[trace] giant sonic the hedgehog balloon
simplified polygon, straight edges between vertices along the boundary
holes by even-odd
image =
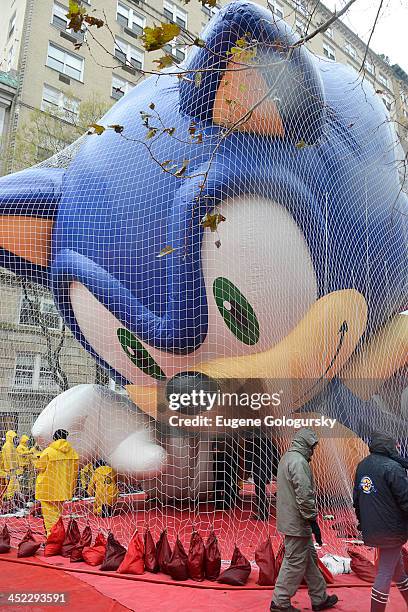
[[[233,392],[258,391],[279,393],[280,402],[257,411],[257,416],[322,413],[337,418],[337,437],[352,433],[363,438],[378,423],[404,436],[404,424],[397,414],[385,414],[371,398],[382,383],[407,365],[408,319],[401,313],[408,307],[407,253],[408,204],[399,179],[397,138],[386,110],[372,88],[347,67],[312,55],[286,24],[255,4],[246,1],[229,3],[214,17],[202,35],[206,45],[193,48],[177,76],[175,69],[145,80],[116,104],[100,122],[106,129],[102,135],[88,135],[66,169],[43,165],[0,179],[1,264],[18,274],[49,286],[64,320],[85,349],[125,387],[137,407],[164,425],[172,413],[158,399],[158,387],[182,392],[197,381]],[[224,407],[220,402],[204,412],[214,420],[200,431],[214,430],[215,415],[223,415]],[[352,464],[362,448],[355,438],[345,441]],[[330,443],[331,452],[344,452],[344,440]],[[61,418],[69,421],[69,406],[60,401]],[[37,430],[51,428],[46,411]],[[159,470],[160,452],[146,470]],[[251,411],[235,405],[235,414],[241,417]],[[191,414],[193,408],[180,406],[177,415]],[[126,471],[126,446],[119,466]]]

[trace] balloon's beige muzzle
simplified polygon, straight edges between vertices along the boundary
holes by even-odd
[[[275,346],[263,352],[233,357],[220,358],[194,365],[189,369],[221,382],[227,379],[238,379],[242,380],[255,379],[265,382],[270,381],[279,381],[284,389],[280,410],[281,415],[300,407],[309,400],[332,378],[339,373],[354,351],[366,327],[367,317],[367,307],[365,299],[357,290],[346,289],[328,294],[316,301],[295,328]],[[131,399],[145,412],[153,417],[158,419],[158,387],[142,387],[129,384],[126,388]],[[217,412],[213,410],[211,416],[215,416]]]

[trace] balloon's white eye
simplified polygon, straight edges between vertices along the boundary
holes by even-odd
[[[317,281],[309,246],[299,224],[286,207],[273,200],[260,196],[249,194],[226,199],[213,210],[225,217],[226,221],[218,226],[218,234],[222,245],[219,249],[214,243],[214,234],[204,231],[201,252],[202,269],[206,288],[208,311],[208,333],[201,347],[189,359],[189,369],[200,362],[228,356],[232,357],[265,351],[278,343],[290,333],[317,299]]]

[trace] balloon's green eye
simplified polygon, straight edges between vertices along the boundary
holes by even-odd
[[[132,362],[144,373],[158,380],[165,380],[166,376],[162,370],[146,349],[136,337],[128,330],[124,328],[119,328],[117,331],[117,335],[123,349]]]
[[[248,345],[253,345],[257,343],[259,339],[259,323],[255,313],[252,307],[247,300],[234,284],[227,279],[219,276],[213,283],[213,293],[218,309],[226,324],[234,335],[242,342]]]

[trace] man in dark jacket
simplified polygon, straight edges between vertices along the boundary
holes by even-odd
[[[284,454],[278,466],[277,481],[277,530],[285,535],[285,555],[275,587],[270,609],[288,612],[301,612],[290,604],[291,597],[295,594],[304,578],[306,581],[314,612],[334,607],[338,600],[337,595],[327,595],[325,581],[317,565],[317,557],[312,538],[312,532],[318,544],[322,545],[321,533],[317,521],[316,498],[313,479],[309,463],[318,440],[313,430],[304,428],[297,432],[288,451]]]
[[[403,597],[408,605],[408,578],[405,573],[400,551],[408,536],[408,480],[406,472],[407,462],[396,452],[396,441],[384,433],[373,433],[369,448],[371,454],[357,465],[353,495],[354,507],[365,544],[379,549],[379,565],[371,596],[371,612],[381,612],[385,610],[392,579],[394,579]]]

